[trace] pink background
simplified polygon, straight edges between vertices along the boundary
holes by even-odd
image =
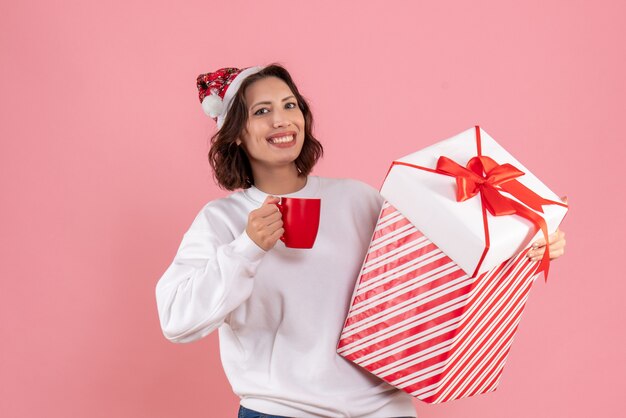
[[[562,228],[567,232],[567,255],[553,264],[549,283],[535,283],[497,392],[433,407],[416,401],[419,417],[580,417],[621,415],[626,361],[623,308],[618,307],[626,288],[619,266],[625,222],[617,166],[624,158],[626,8],[621,1],[494,1],[384,2],[380,3],[189,1],[182,7],[170,1],[76,2],[6,2],[0,14],[1,55],[0,162],[2,193],[0,287],[0,417],[235,417],[238,402],[221,369],[216,334],[189,345],[170,344],[160,333],[153,287],[173,258],[182,236],[205,202],[226,194],[213,184],[205,154],[215,124],[200,111],[195,76],[225,66],[247,66],[278,61],[287,67],[312,105],[318,134],[327,152],[314,174],[361,179],[378,188],[391,160],[479,124],[556,192],[569,197],[571,210]]]

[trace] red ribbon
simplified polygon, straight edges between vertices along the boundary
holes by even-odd
[[[476,135],[478,155],[469,160],[465,168],[445,156],[441,156],[438,161],[436,170],[426,168],[406,163],[394,161],[393,165],[400,164],[455,177],[457,185],[457,201],[461,202],[469,199],[480,193],[483,215],[486,245],[484,251],[473,275],[475,277],[490,246],[486,210],[494,216],[499,216],[516,214],[529,220],[535,227],[534,233],[541,228],[545,239],[546,249],[536,272],[543,271],[546,282],[549,270],[549,237],[545,220],[531,209],[543,213],[542,205],[551,204],[565,205],[561,203],[545,199],[538,195],[515,179],[525,174],[508,163],[500,165],[489,157],[481,155],[480,130],[476,125]],[[501,190],[507,192],[520,201],[514,200],[501,194]]]

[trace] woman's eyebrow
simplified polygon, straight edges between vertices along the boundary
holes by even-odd
[[[259,102],[253,105],[249,108],[249,110],[253,108],[258,105],[262,104],[266,104],[270,105],[272,103],[269,101],[262,101],[264,102]],[[291,98],[295,98],[295,96],[291,95],[282,99],[282,103],[283,102]]]

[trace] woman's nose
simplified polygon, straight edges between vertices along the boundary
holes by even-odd
[[[276,128],[286,126],[288,126],[292,123],[285,119],[282,119],[274,121],[274,127]]]
[[[277,110],[273,112],[273,123],[275,128],[277,128],[283,126],[287,126],[291,124],[290,120],[289,122],[289,117],[287,113],[281,109],[275,109]]]

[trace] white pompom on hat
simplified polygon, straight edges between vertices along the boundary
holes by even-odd
[[[197,78],[197,86],[199,93],[199,98],[201,102],[204,113],[216,120],[218,129],[220,129],[224,121],[232,100],[244,79],[250,75],[256,73],[265,67],[257,66],[241,69],[230,67],[220,69],[214,72],[199,75]]]
[[[218,94],[216,89],[212,89],[211,94],[205,96],[202,100],[202,106],[204,113],[212,118],[216,118],[222,112],[223,108],[223,100]]]

